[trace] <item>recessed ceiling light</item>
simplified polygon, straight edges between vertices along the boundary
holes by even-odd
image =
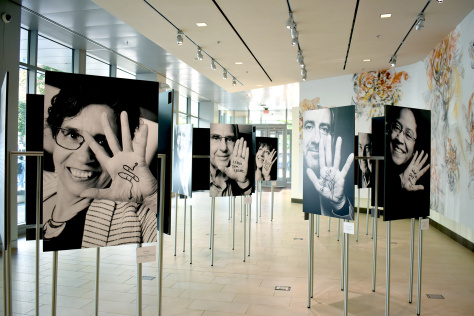
[[[372,60],[370,59],[363,59],[364,62],[370,62]]]
[[[259,87],[262,87],[264,85],[259,84],[255,86]]]
[[[203,22],[199,22],[195,24],[199,27],[203,27],[207,26],[207,24]]]
[[[239,61],[234,63],[237,65],[241,65],[244,63]]]
[[[381,18],[390,18],[391,16],[391,14],[389,13],[385,14],[381,14],[380,17]]]

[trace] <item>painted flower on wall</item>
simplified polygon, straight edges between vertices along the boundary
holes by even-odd
[[[364,116],[368,121],[373,117],[384,115],[383,114],[384,105],[397,105],[402,97],[401,87],[404,81],[409,79],[408,73],[403,71],[397,73],[394,69],[385,69],[387,70],[363,72],[365,73],[354,74],[353,79],[353,88],[356,95],[352,98],[352,102],[356,107],[356,119]]]

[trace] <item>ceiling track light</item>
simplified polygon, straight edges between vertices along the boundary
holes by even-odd
[[[235,88],[236,85],[236,81],[235,77],[233,77],[232,84]]]
[[[293,27],[289,30],[291,30],[291,37],[294,38],[298,38],[298,33],[296,29],[296,25],[295,27]]]
[[[443,3],[443,0],[437,0],[438,3]]]
[[[212,70],[216,70],[216,67],[214,59],[211,59],[211,68]]]
[[[424,26],[425,18],[424,13],[420,13],[417,17],[416,24],[416,30],[421,30]]]
[[[202,60],[203,58],[202,51],[200,47],[198,47],[197,52],[197,56],[196,54],[197,60]]]
[[[391,67],[395,67],[396,65],[397,60],[397,56],[395,55],[393,55],[390,60],[389,62],[391,66]]]
[[[183,43],[183,32],[180,30],[178,30],[177,35],[177,43],[178,45],[182,45]]]
[[[287,21],[286,22],[286,26],[288,29],[292,28],[292,27],[295,23],[294,21],[292,12],[290,12],[289,15],[289,17]]]
[[[301,74],[303,82],[304,81],[306,81],[307,77],[307,72],[305,67],[301,69]]]
[[[223,79],[226,80],[227,78],[227,71],[225,68],[223,71]]]

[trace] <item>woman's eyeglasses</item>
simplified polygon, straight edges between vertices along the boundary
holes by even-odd
[[[411,129],[407,129],[403,130],[403,127],[397,122],[393,123],[392,123],[391,127],[392,131],[396,132],[398,134],[403,133],[406,139],[407,139],[410,141],[416,141],[415,133]]]
[[[83,136],[74,130],[62,128],[57,128],[56,133],[54,138],[57,144],[61,147],[68,150],[76,150],[80,148],[85,141]],[[110,154],[111,152],[106,139],[105,135],[99,135],[94,136],[95,141],[101,146],[103,147],[106,152]]]

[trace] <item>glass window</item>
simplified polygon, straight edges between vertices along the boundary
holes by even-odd
[[[117,68],[117,70],[116,77],[119,78],[132,79],[136,79],[136,75],[131,73],[131,72],[126,71],[119,68]]]
[[[37,74],[37,82],[36,93],[44,95],[45,87],[45,72],[38,71]]]
[[[179,95],[179,112],[187,114],[187,97],[182,95]]]
[[[178,123],[179,125],[183,124],[187,124],[187,115],[183,114],[180,113],[179,115],[179,119]]]
[[[199,119],[194,117],[191,117],[191,123],[193,126],[194,127],[199,127]]]
[[[88,55],[86,55],[86,74],[91,75],[102,76],[109,77],[110,75],[110,68],[109,64],[106,63]]]
[[[38,55],[37,59],[38,67],[48,70],[66,72],[72,72],[73,62],[73,50],[63,45],[46,38],[42,36],[38,36]]]
[[[199,117],[199,102],[194,100],[191,100],[191,115],[197,117]]]
[[[20,56],[19,61],[24,63],[28,63],[28,39],[29,31],[25,29],[21,28],[20,31]]]

